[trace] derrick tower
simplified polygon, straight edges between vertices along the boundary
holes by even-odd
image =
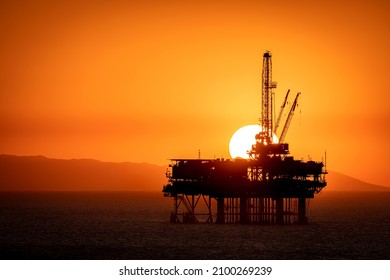
[[[272,81],[272,57],[269,51],[263,54],[262,87],[262,102],[261,106],[262,110],[261,117],[261,125],[263,130],[259,138],[263,144],[269,144],[273,142],[273,94],[272,90],[276,87],[276,83]]]
[[[267,157],[278,155],[284,155],[289,153],[288,144],[274,141],[274,136],[275,132],[273,128],[274,123],[273,118],[273,98],[274,94],[272,90],[276,88],[276,82],[272,81],[272,54],[268,51],[263,54],[262,82],[261,111],[261,117],[260,121],[262,129],[260,133],[256,135],[256,143],[249,152],[250,157],[255,160],[265,159]],[[284,105],[281,109],[281,113],[278,118],[275,128],[278,126],[282,115],[282,111],[286,105],[289,92],[289,90],[285,99]],[[258,171],[255,165],[251,170],[256,173]],[[286,131],[288,126],[285,125]],[[290,113],[290,114],[292,118],[292,113]]]

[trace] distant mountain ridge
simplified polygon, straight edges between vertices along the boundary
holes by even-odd
[[[166,166],[162,166],[145,163],[135,163],[125,162],[121,163],[103,162],[97,160],[87,159],[72,159],[68,160],[47,158],[42,156],[26,156],[0,155],[0,191],[161,191],[163,185],[168,182],[165,176]],[[334,171],[330,171],[326,178],[328,183],[324,190],[329,191],[390,191],[390,188],[367,183],[354,178]]]
[[[332,191],[390,191],[389,187],[382,186],[369,183],[362,181],[350,176],[334,171],[329,171],[329,174],[326,176],[327,184],[326,188],[323,190]]]
[[[15,190],[20,191],[151,191],[162,190],[162,186],[166,183],[165,172],[167,167],[144,163],[131,163],[127,162],[121,163],[102,162],[97,160],[87,159],[72,159],[68,160],[47,158],[42,156],[24,156],[0,155],[0,190],[7,191]]]

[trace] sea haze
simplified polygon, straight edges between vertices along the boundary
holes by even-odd
[[[164,198],[161,192],[1,192],[0,197],[0,253],[2,259],[388,259],[390,250],[390,192],[329,192],[325,190],[309,203],[309,225],[268,226],[254,225],[179,224],[169,224],[169,216],[173,202],[171,198]]]

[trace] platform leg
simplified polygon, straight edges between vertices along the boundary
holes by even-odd
[[[283,224],[283,198],[277,198],[276,201],[276,224],[280,225]]]
[[[241,199],[240,197],[240,223],[243,224],[247,224],[249,221],[248,217],[247,204],[247,198],[242,197]]]
[[[304,198],[299,198],[298,201],[298,223],[301,224],[306,224],[308,223],[306,215],[306,199]]]
[[[217,216],[216,223],[219,224],[224,224],[225,222],[225,212],[224,198],[217,198]]]

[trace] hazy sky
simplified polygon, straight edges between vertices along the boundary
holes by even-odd
[[[3,1],[0,7],[0,153],[23,155],[42,155],[58,158],[92,158],[107,161],[128,161],[167,164],[169,158],[197,157],[199,148],[203,158],[229,157],[228,143],[235,130],[247,124],[257,124],[260,116],[261,68],[263,51],[270,50],[273,56],[273,78],[278,84],[276,91],[277,112],[287,90],[302,91],[300,103],[286,138],[293,156],[299,158],[321,160],[326,149],[328,157],[328,168],[371,182],[388,186],[390,124],[389,96],[390,4],[386,1],[182,1]]]

